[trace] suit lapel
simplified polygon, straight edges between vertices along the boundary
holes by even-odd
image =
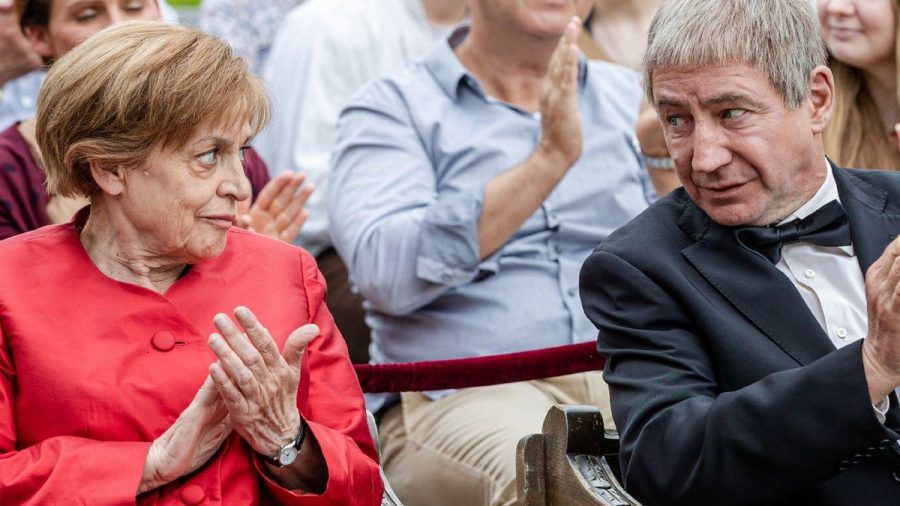
[[[794,286],[785,275],[761,255],[741,247],[733,237],[731,229],[717,225],[688,198],[679,226],[698,241],[682,250],[682,254],[709,283],[764,334],[801,365],[806,365],[833,351],[834,347]]]
[[[900,215],[886,212],[887,200],[887,192],[867,182],[843,169],[837,168],[833,171],[842,204],[846,211],[849,219],[854,249],[863,273],[879,258],[887,246],[896,236],[900,227]]]

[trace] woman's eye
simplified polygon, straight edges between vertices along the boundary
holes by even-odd
[[[133,1],[125,4],[123,8],[126,11],[133,13],[135,13],[143,11],[145,2],[141,1]]]
[[[96,18],[98,15],[98,10],[94,8],[86,8],[76,13],[75,18],[79,22],[87,21]]]
[[[241,162],[244,162],[246,157],[246,153],[249,148],[249,146],[240,147],[239,154]]]
[[[198,156],[198,160],[202,163],[208,165],[212,165],[216,163],[217,159],[218,150],[212,150],[202,154]]]
[[[723,110],[722,115],[723,119],[731,119],[742,116],[746,111],[742,109],[734,108]]]

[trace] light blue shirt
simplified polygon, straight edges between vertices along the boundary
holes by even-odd
[[[485,186],[491,179],[524,161],[536,149],[540,136],[540,117],[487,96],[450,49],[465,37],[468,29],[462,26],[421,61],[390,77],[371,82],[355,96],[341,114],[332,162],[333,182],[328,196],[332,238],[349,269],[353,283],[362,294],[373,340],[370,350],[373,362],[402,362],[488,355],[596,340],[596,330],[582,311],[577,280],[582,262],[605,237],[645,209],[653,195],[640,161],[633,137],[642,94],[637,74],[620,66],[583,60],[578,99],[584,135],[583,154],[545,201],[497,253],[480,261],[477,229]]]
[[[4,130],[15,122],[29,119],[35,116],[37,99],[46,71],[42,70],[36,70],[6,83],[0,90],[0,131]]]

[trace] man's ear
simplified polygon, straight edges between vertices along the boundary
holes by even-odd
[[[103,193],[114,196],[123,193],[125,189],[125,178],[126,170],[120,167],[110,169],[103,167],[96,161],[90,161],[90,166],[91,174],[95,182]]]
[[[810,93],[808,101],[808,105],[810,113],[810,119],[814,134],[819,134],[823,132],[828,125],[833,109],[835,91],[833,74],[829,68],[824,66],[818,66],[810,72],[809,83]]]
[[[54,53],[53,46],[49,38],[48,30],[46,28],[32,25],[28,25],[24,27],[25,33],[34,49],[45,61],[54,57]]]

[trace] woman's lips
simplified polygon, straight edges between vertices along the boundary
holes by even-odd
[[[836,39],[840,40],[844,40],[852,38],[862,33],[861,30],[849,28],[839,27],[829,27],[829,34]]]
[[[235,215],[206,215],[201,218],[209,222],[215,226],[220,228],[227,229],[232,226]]]

